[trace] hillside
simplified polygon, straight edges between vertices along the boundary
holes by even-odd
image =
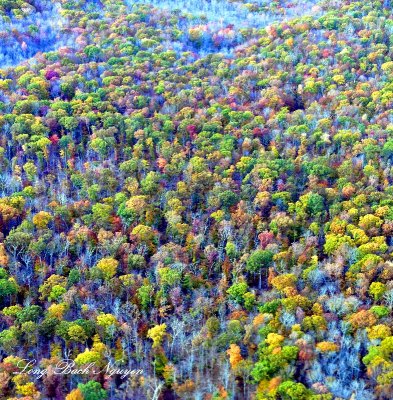
[[[0,399],[133,400],[193,399],[198,400],[388,400],[393,398],[393,18],[391,1],[328,1],[202,0],[95,0],[0,0]],[[62,368],[64,358],[78,373]]]

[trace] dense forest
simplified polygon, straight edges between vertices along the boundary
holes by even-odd
[[[0,399],[113,400],[389,400],[393,399],[393,3],[388,0],[355,1],[177,0],[0,0]],[[59,366],[65,360],[81,373],[59,373]]]

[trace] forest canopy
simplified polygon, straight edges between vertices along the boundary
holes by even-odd
[[[393,258],[393,14],[390,0],[354,1],[233,1],[13,0],[0,1],[0,398],[85,400],[132,399],[381,400],[393,398]],[[95,372],[78,375],[55,373],[56,365],[65,358],[80,368],[95,364]],[[141,375],[108,374],[108,365],[124,370],[143,370]],[[34,376],[27,360],[48,371],[40,379]]]

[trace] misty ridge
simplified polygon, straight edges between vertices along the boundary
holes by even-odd
[[[212,27],[219,27],[222,25],[234,24],[237,28],[263,28],[272,23],[291,18],[302,16],[310,11],[313,6],[317,5],[321,1],[317,0],[299,1],[300,0],[288,1],[272,2],[265,0],[256,0],[246,3],[240,2],[232,2],[225,0],[211,0],[196,2],[189,0],[125,0],[130,7],[134,4],[150,4],[157,8],[174,11],[177,10],[184,14],[189,14],[192,22],[199,23],[207,23]]]
[[[4,68],[11,67],[31,58],[40,52],[48,52],[57,50],[63,47],[74,47],[76,35],[72,31],[68,19],[62,15],[62,10],[72,9],[73,2],[64,2],[48,0],[30,0],[21,7],[10,2],[5,3],[5,6],[0,6],[0,67]],[[84,11],[97,11],[97,5],[102,8],[102,4],[98,2],[87,0],[79,8]]]
[[[54,50],[62,46],[72,45],[72,36],[63,31],[66,20],[59,14],[60,4],[56,2],[46,1],[35,2],[35,6],[25,10],[24,16],[16,16],[11,12],[4,16],[0,20],[0,35],[1,39],[0,54],[0,66],[4,67],[13,66],[28,58],[32,57],[38,52],[44,52]]]
[[[271,2],[264,0],[256,0],[251,3],[231,2],[224,0],[213,0],[198,2],[187,0],[125,0],[127,12],[131,12],[141,6],[152,6],[164,12],[175,12],[179,17],[178,27],[184,33],[178,41],[169,40],[163,44],[166,48],[178,51],[185,51],[192,50],[202,57],[218,51],[230,56],[236,46],[243,44],[245,40],[241,33],[241,29],[261,29],[278,22],[311,13],[315,16],[321,12],[320,1],[314,0],[303,2],[298,0],[292,1]],[[72,31],[67,18],[62,15],[61,11],[65,9],[72,9],[73,2],[65,2],[46,0],[31,1],[18,9],[12,8],[12,3],[7,3],[9,7],[3,7],[2,17],[0,17],[0,67],[4,68],[14,66],[35,56],[37,53],[55,51],[62,47],[74,47],[76,35]],[[83,10],[104,13],[105,7],[101,2],[88,0],[77,5]],[[189,32],[195,29],[202,31],[201,41],[189,41]]]
[[[190,50],[197,52],[200,57],[220,51],[219,52],[231,57],[236,47],[244,43],[246,39],[242,32],[262,29],[272,24],[302,16],[312,12],[314,16],[320,15],[322,7],[314,7],[323,2],[319,0],[313,0],[304,2],[296,0],[291,2],[289,1],[271,2],[264,0],[256,0],[252,2],[232,2],[225,0],[212,0],[197,2],[190,0],[126,0],[126,4],[132,9],[136,4],[151,5],[160,10],[179,15],[179,28],[183,33],[181,43],[171,40],[167,45],[168,49],[185,51]],[[189,40],[193,34],[200,36],[199,40]]]

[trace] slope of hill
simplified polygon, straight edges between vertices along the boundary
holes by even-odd
[[[239,1],[158,1],[94,1],[18,2],[2,1],[0,96],[0,397],[11,399],[156,399],[363,400],[392,398],[393,358],[392,313],[393,301],[393,166],[393,19],[390,1],[291,2]],[[69,359],[69,370],[60,362]]]

